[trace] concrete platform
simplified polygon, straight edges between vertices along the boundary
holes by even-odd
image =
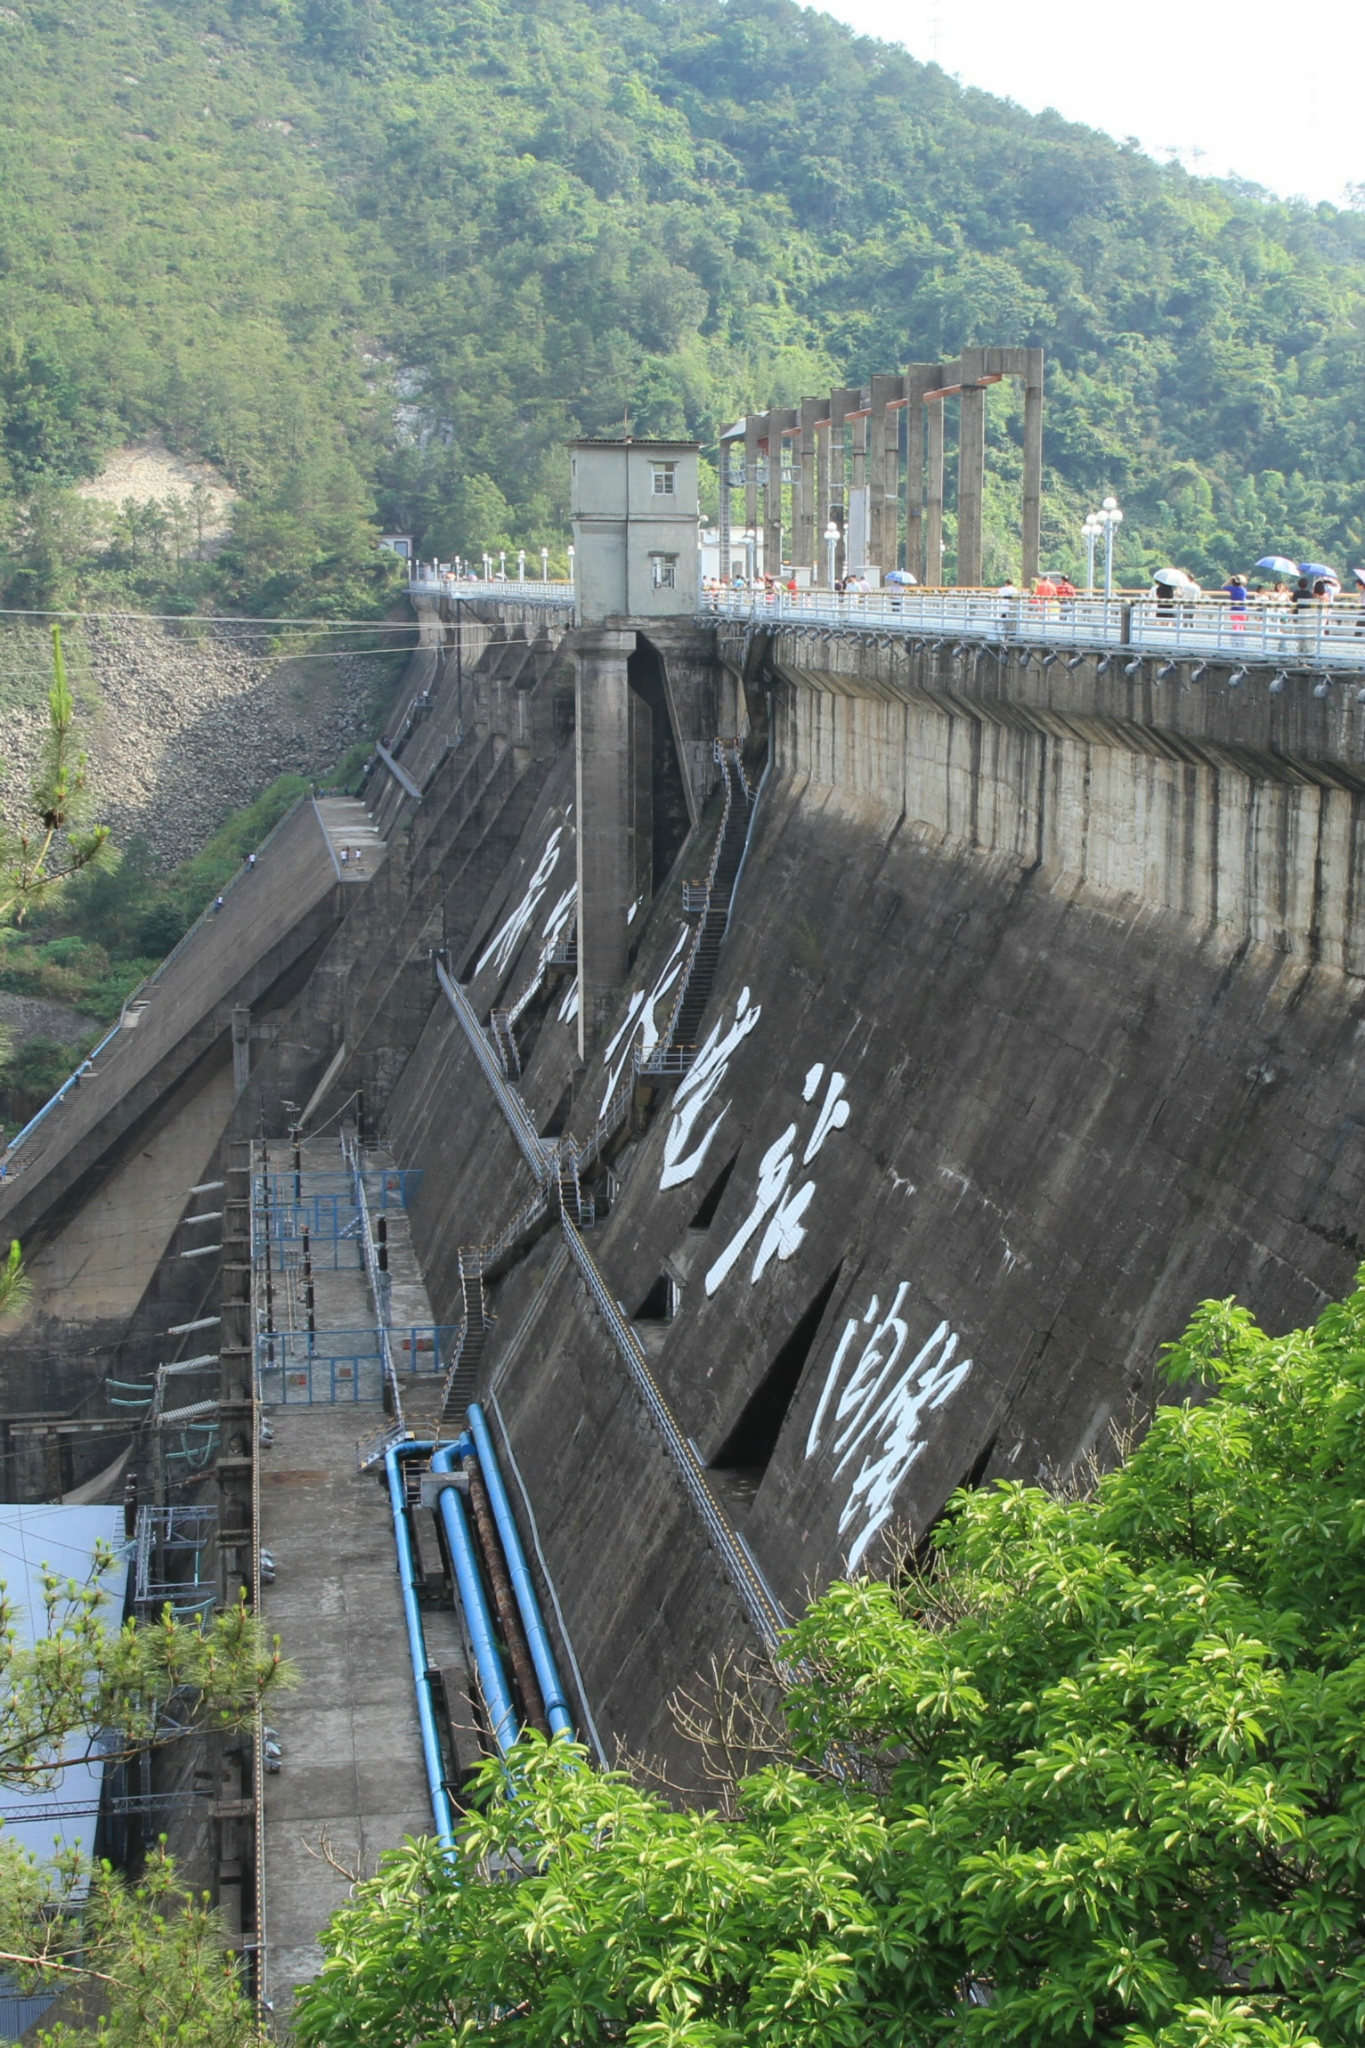
[[[264,1619],[302,1675],[299,1688],[271,1703],[271,1720],[284,1751],[281,1770],[264,1781],[265,1979],[277,2022],[286,2018],[295,1987],[315,1974],[322,1960],[317,1935],[348,1894],[348,1880],[325,1861],[328,1849],[347,1870],[372,1875],[381,1854],[410,1835],[431,1833],[431,1819],[391,1524],[383,1485],[355,1470],[357,1414],[368,1420],[371,1410],[323,1406],[274,1411],[275,1444],[262,1452],[260,1536],[277,1561],[277,1580],[263,1592]]]
[[[352,884],[367,882],[381,863],[387,848],[364,803],[355,798],[323,797],[317,800],[316,810],[344,882]]]
[[[278,2028],[286,2027],[295,1987],[314,1975],[323,1959],[318,1936],[349,1891],[348,1873],[372,1875],[384,1851],[433,1829],[388,1497],[382,1476],[356,1472],[356,1443],[385,1420],[378,1399],[305,1405],[271,1402],[267,1412],[276,1441],[260,1450],[260,1540],[276,1561],[277,1580],[263,1589],[262,1616],[302,1675],[298,1689],[272,1703],[270,1718],[284,1752],[280,1770],[264,1782],[264,1982]],[[329,1332],[374,1329],[374,1312],[364,1271],[354,1264],[331,1268],[320,1236],[314,1284],[317,1350],[326,1354]],[[390,1320],[397,1326],[429,1323],[432,1317],[403,1208],[386,1208],[391,1278]],[[305,1142],[300,1158],[302,1197],[335,1193],[343,1161],[334,1134]],[[455,1612],[432,1606],[423,1613],[430,1663],[463,1667]],[[273,1327],[305,1332],[304,1281],[297,1268],[275,1272]],[[277,1140],[269,1148],[270,1169],[289,1186],[293,1152]],[[439,1373],[413,1375],[430,1405],[439,1395]],[[367,1157],[376,1170],[394,1165],[379,1149]],[[254,1274],[258,1309],[264,1301],[260,1261]]]

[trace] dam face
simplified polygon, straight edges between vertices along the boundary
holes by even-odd
[[[582,1732],[608,1757],[618,1744],[692,1773],[667,1702],[726,1650],[751,1644],[835,1574],[881,1566],[893,1530],[923,1539],[955,1488],[1003,1479],[1060,1481],[1158,1398],[1158,1357],[1202,1298],[1235,1294],[1272,1330],[1311,1318],[1362,1259],[1361,891],[1365,716],[1350,687],[1322,700],[1301,676],[1279,697],[1228,687],[1228,672],[1101,674],[1092,660],[1047,671],[795,626],[757,633],[726,623],[615,620],[624,753],[610,826],[629,842],[582,861],[579,834],[605,829],[579,746],[576,631],[552,612],[430,604],[400,718],[363,791],[374,848],[359,876],[327,865],[345,836],[301,811],[264,853],[237,909],[205,923],[149,1001],[150,1035],[118,1047],[2,1187],[0,1223],[54,1271],[151,1130],[195,1109],[195,1161],[179,1146],[118,1356],[150,1359],[195,1266],[195,1306],[221,1317],[224,1421],[203,1497],[238,1501],[254,1423],[229,1441],[262,1330],[245,1213],[253,1150],[303,1124],[312,1161],[349,1129],[405,1174],[405,1227],[448,1373],[423,1428],[456,1429],[471,1397],[486,1416]],[[586,1021],[578,983],[579,881],[606,869],[629,880],[622,977]],[[186,1262],[189,1174],[226,1183],[221,1251]],[[19,1342],[27,1367],[55,1331],[72,1359],[81,1333],[56,1292]],[[89,1333],[92,1390],[115,1366],[104,1296]],[[389,1507],[370,1470],[346,1482],[371,1491],[375,1553],[390,1555]],[[600,634],[586,656],[603,689]],[[376,1405],[354,1434],[386,1426]]]

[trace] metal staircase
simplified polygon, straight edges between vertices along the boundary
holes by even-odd
[[[746,845],[755,797],[745,774],[738,741],[716,739],[713,752],[724,777],[724,803],[710,868],[704,883],[684,885],[684,914],[699,915],[669,1022],[650,1054],[639,1061],[638,1072],[644,1076],[677,1078],[686,1072],[695,1054],[701,1022],[714,985],[721,946],[729,922],[734,888]]]
[[[405,1439],[409,1433],[401,1422],[390,1421],[356,1441],[357,1470],[363,1473],[381,1465],[387,1452],[392,1445]]]
[[[545,946],[540,953],[535,971],[517,999],[507,1008],[493,1008],[489,1014],[489,1033],[506,1077],[511,1080],[519,1079],[522,1071],[520,1053],[515,1034],[515,1026],[540,990],[549,974],[577,966],[577,928],[575,923],[569,931]]]
[[[484,1284],[489,1246],[460,1247],[458,1259],[463,1311],[443,1387],[439,1412],[442,1427],[461,1416],[474,1396],[493,1319],[488,1312]]]
[[[489,1030],[494,1049],[506,1077],[510,1080],[520,1079],[521,1067],[519,1052],[515,1035],[513,1012],[494,1008],[489,1015]]]

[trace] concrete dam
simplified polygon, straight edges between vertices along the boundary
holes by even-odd
[[[277,2010],[317,1964],[316,1934],[346,1884],[306,1847],[323,1836],[364,1861],[431,1819],[505,1712],[479,1656],[507,1653],[506,1712],[566,1720],[603,1760],[623,1749],[696,1775],[668,1703],[728,1650],[771,1649],[785,1620],[835,1574],[883,1567],[888,1539],[922,1541],[955,1489],[1003,1479],[1060,1482],[1156,1399],[1159,1354],[1202,1298],[1235,1294],[1272,1330],[1310,1319],[1364,1258],[1361,1024],[1365,674],[1292,665],[1278,692],[1233,656],[1113,659],[1045,621],[1052,659],[849,618],[714,611],[664,582],[586,621],[562,590],[413,585],[422,636],[359,798],[304,800],[148,984],[121,1028],[5,1162],[0,1229],[22,1239],[37,1288],[25,1320],[6,1335],[4,1454],[11,1499],[123,1485],[144,1536],[147,1605],[184,1583],[250,1591],[304,1674],[270,1738],[164,1777],[174,1840],[201,1864]],[[544,1633],[519,1671],[499,1571],[516,1557]]]

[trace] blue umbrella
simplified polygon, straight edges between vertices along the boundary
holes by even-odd
[[[1318,563],[1299,563],[1298,574],[1311,580],[1329,580],[1339,584],[1340,580],[1335,571],[1326,565]]]
[[[1301,573],[1297,564],[1282,556],[1270,555],[1256,562],[1255,567],[1280,576],[1296,576]]]
[[[884,580],[885,584],[889,586],[909,587],[916,585],[916,579],[911,573],[896,569],[888,572]]]

